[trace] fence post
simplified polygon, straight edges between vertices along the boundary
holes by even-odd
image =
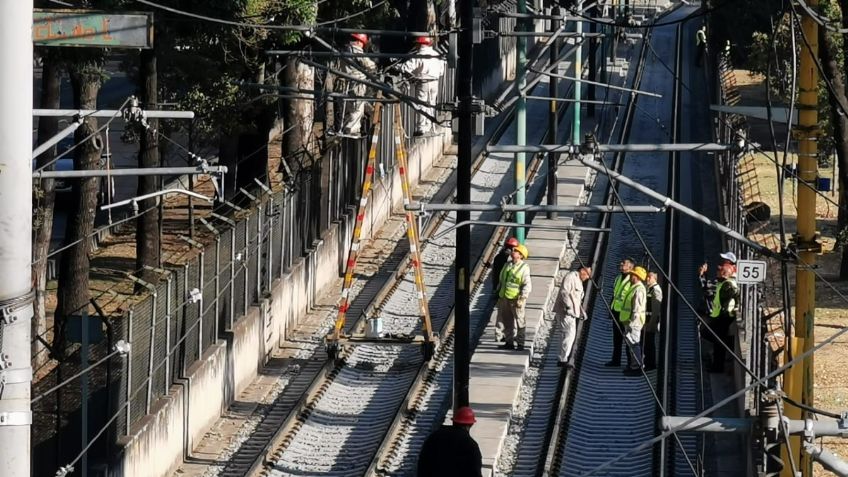
[[[131,347],[130,351],[127,355],[126,386],[126,425],[125,432],[128,436],[130,432],[132,408],[131,404],[132,396],[132,358],[135,351],[135,347]],[[134,311],[131,307],[127,317],[128,325],[127,340],[132,346],[134,337],[133,336],[133,317]]]
[[[165,360],[166,358],[165,367],[165,389],[169,388],[171,381],[171,365],[170,361],[171,347],[171,326],[172,304],[172,279],[170,273],[166,282],[166,288],[167,292],[166,299],[166,349]]]
[[[230,255],[230,277],[229,318],[228,316],[229,324],[229,330],[232,331],[234,327],[234,318],[235,310],[234,295],[235,282],[236,252],[236,241],[235,228],[231,228],[230,231],[231,240]]]
[[[242,310],[240,310],[241,316],[246,315],[249,304],[249,278],[250,272],[249,268],[250,254],[250,237],[249,220],[244,220],[244,229],[245,243],[242,264],[244,271],[244,276],[243,289],[242,291],[244,300]]]
[[[219,317],[220,309],[219,305],[220,285],[220,235],[216,234],[215,238],[216,242],[215,257],[215,301],[213,326],[214,332],[212,343],[216,343],[219,336]]]
[[[204,276],[205,252],[202,248],[199,257],[199,282],[200,300],[198,303],[198,333],[197,344],[198,346],[196,359],[199,360],[201,358],[203,351],[202,341],[203,331],[203,322],[204,290]]]
[[[145,410],[145,414],[149,414],[151,405],[153,384],[153,378],[154,356],[156,336],[156,320],[157,316],[156,309],[158,305],[158,293],[154,292],[152,295],[152,307],[150,333],[150,340],[148,354],[148,368]]]
[[[266,274],[268,285],[267,291],[270,292],[271,290],[274,277],[273,268],[273,241],[275,236],[274,231],[274,200],[273,196],[269,196],[269,200],[265,217],[268,221],[267,225],[268,229],[267,255],[266,270]]]
[[[185,376],[187,345],[188,339],[187,337],[190,332],[190,328],[188,324],[189,316],[189,308],[190,304],[187,300],[190,295],[189,278],[189,264],[184,264],[184,274],[183,279],[184,283],[183,310],[183,324],[182,328],[186,330],[186,335],[180,337],[182,343],[180,346],[180,376]]]
[[[261,203],[259,203],[256,210],[257,216],[257,241],[255,249],[256,251],[256,271],[255,276],[256,282],[255,292],[256,300],[257,304],[262,291],[262,277],[261,272],[263,235],[263,207]]]

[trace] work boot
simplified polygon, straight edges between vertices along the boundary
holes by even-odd
[[[509,350],[514,350],[516,349],[514,344],[510,342],[505,343],[505,344],[498,346],[498,349]]]
[[[525,347],[524,348],[524,344],[518,344],[515,349],[518,351],[524,351]]]

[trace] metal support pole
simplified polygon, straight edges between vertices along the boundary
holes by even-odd
[[[627,152],[632,153],[655,152],[719,152],[732,150],[735,146],[715,143],[676,143],[674,144],[596,144],[594,150],[598,152]],[[577,154],[581,152],[581,146],[570,144],[542,144],[521,146],[515,145],[495,145],[486,147],[487,153],[509,153],[530,152],[534,153],[545,152],[557,152],[563,154]]]
[[[582,43],[578,43],[574,63],[574,76],[579,80],[574,82],[574,95],[575,103],[573,107],[572,142],[576,144],[580,143],[582,139],[581,134],[581,107],[580,103],[582,92],[581,88],[582,70],[582,58],[583,52]],[[583,32],[583,23],[579,18],[576,22],[576,33],[580,36]],[[575,7],[579,12],[582,8],[582,0],[575,0]]]
[[[519,35],[516,40],[517,50],[516,83],[519,93],[516,106],[516,145],[521,146],[526,145],[526,95],[525,91],[526,85],[527,61],[527,38]],[[515,194],[514,203],[520,205],[525,204],[526,170],[526,157],[524,153],[515,154],[514,176]],[[515,233],[517,239],[522,245],[525,241],[525,229],[517,226]],[[519,15],[527,13],[526,0],[517,0],[517,11]],[[524,18],[518,18],[517,23],[517,31],[525,31],[526,25]],[[525,223],[525,214],[518,211],[515,215],[515,221],[520,224]]]
[[[458,61],[455,78],[459,105],[457,117],[458,127],[458,158],[456,203],[461,204],[470,204],[473,123],[472,108],[473,41],[473,2],[468,0],[458,2],[460,24],[458,54]],[[455,363],[453,389],[453,411],[469,404],[470,322],[470,304],[469,285],[470,281],[469,258],[471,253],[470,232],[469,228],[460,228],[456,234],[455,277]],[[470,211],[457,212],[457,221],[470,220]]]
[[[32,202],[31,157],[33,77],[32,16],[33,0],[7,0],[0,3],[0,73],[0,156],[3,166],[0,175],[0,268],[3,272],[3,278],[0,282],[0,310],[2,314],[2,334],[0,345],[6,366],[1,372],[5,382],[0,399],[0,412],[4,419],[0,420],[0,476],[30,476],[30,431],[32,419],[30,403],[30,384],[32,380],[32,370],[30,365],[31,323],[33,315],[31,273],[32,245]]]
[[[80,116],[84,117],[107,118],[118,117],[122,116],[123,111],[117,110],[94,110],[60,109],[32,109],[32,117],[71,117]],[[194,119],[194,112],[190,111],[166,111],[144,110],[144,117],[147,119]],[[16,91],[21,94],[20,87]]]
[[[820,448],[809,442],[805,442],[803,449],[805,453],[804,455],[809,455],[814,460],[818,462],[826,469],[834,473],[839,477],[848,477],[848,462],[844,461],[838,456],[824,448]]]
[[[800,355],[814,346],[815,282],[816,255],[821,251],[821,244],[816,241],[816,191],[808,187],[797,187],[797,234],[794,239],[798,254],[799,265],[796,270],[794,333],[787,348],[787,357]],[[817,176],[818,71],[816,65],[818,50],[818,27],[814,19],[805,13],[801,20],[801,28],[809,43],[809,48],[801,48],[799,74],[799,124],[795,131],[799,137],[799,179],[807,183],[815,183]],[[814,377],[813,354],[788,370],[784,380],[784,390],[794,401],[813,406],[813,387]],[[801,440],[793,437],[790,442],[792,452],[801,472],[804,477],[812,476],[812,461],[809,455],[801,451]],[[802,410],[794,406],[786,405],[786,417],[797,420],[803,416]],[[818,6],[818,0],[808,0],[808,6],[815,11]],[[791,476],[791,470],[785,467],[781,475]],[[785,449],[784,456],[788,458]]]
[[[623,212],[634,213],[656,213],[664,211],[664,208],[653,206],[628,206],[594,205],[571,206],[525,205],[521,206],[506,204],[502,205],[496,204],[483,204],[479,203],[469,204],[443,203],[411,203],[403,208],[408,211],[446,211],[450,212],[463,211],[477,211],[481,212],[488,211],[516,212],[520,211],[527,212],[545,212],[584,213],[596,212],[603,213],[619,213]]]
[[[31,178],[37,179],[48,178],[76,178],[132,176],[162,176],[191,174],[215,174],[227,172],[227,166],[198,166],[196,167],[170,167],[148,168],[125,168],[105,170],[79,170],[57,171],[40,170],[31,172]]]
[[[558,79],[553,76],[549,78],[549,96],[551,97],[548,121],[548,142],[553,144],[557,142],[558,133],[557,129],[558,121],[558,103],[556,99],[558,95]],[[553,206],[557,205],[557,164],[559,155],[555,153],[547,153],[547,204]],[[561,43],[560,39],[555,39],[550,48],[550,62],[549,67],[553,67],[557,64],[558,60]],[[555,32],[561,27],[561,20],[553,19],[551,22],[551,30]],[[547,218],[551,220],[557,219],[557,211],[548,211]],[[553,18],[561,14],[559,7],[554,7],[551,12]]]
[[[204,284],[205,252],[202,248],[198,257],[199,268],[198,287],[201,298],[198,304],[198,317],[197,356],[193,359],[200,359],[203,353],[203,312],[205,303],[204,302]]]
[[[596,97],[596,91],[597,73],[597,54],[599,47],[599,42],[592,42],[590,45],[588,74],[590,82],[588,88],[587,93],[589,101],[594,101]],[[588,102],[587,107],[587,112],[589,117],[595,117],[595,102]],[[589,15],[593,18],[597,17],[599,8],[597,2],[589,9]],[[598,25],[595,21],[589,22],[590,28],[590,35],[597,34]]]

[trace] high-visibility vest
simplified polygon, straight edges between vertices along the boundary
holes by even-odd
[[[635,315],[633,313],[633,303],[637,290],[641,288],[644,294],[645,292],[645,287],[642,282],[638,282],[637,284],[630,287],[625,294],[623,301],[623,305],[619,315],[619,321],[623,323],[627,323],[631,321],[637,321],[644,324],[645,320],[645,311],[644,309],[640,311]]]
[[[629,275],[623,275],[619,274],[616,278],[614,285],[612,304],[612,311],[621,312],[625,296],[631,287],[631,283],[629,279]]]
[[[713,318],[717,318],[721,313],[721,300],[720,296],[722,288],[726,284],[736,290],[736,283],[733,278],[729,278],[718,283],[711,308],[710,316]],[[736,303],[734,298],[732,297],[727,306],[727,311],[730,316],[734,318],[736,311]]]
[[[527,265],[523,260],[520,264],[509,263],[502,268],[500,276],[500,284],[499,297],[511,300],[515,299],[519,296],[521,287],[523,285],[523,281],[521,273]]]

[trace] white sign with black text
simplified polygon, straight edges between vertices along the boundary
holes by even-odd
[[[766,277],[766,262],[758,260],[739,260],[737,264],[737,282],[741,284],[754,284],[763,282]]]

